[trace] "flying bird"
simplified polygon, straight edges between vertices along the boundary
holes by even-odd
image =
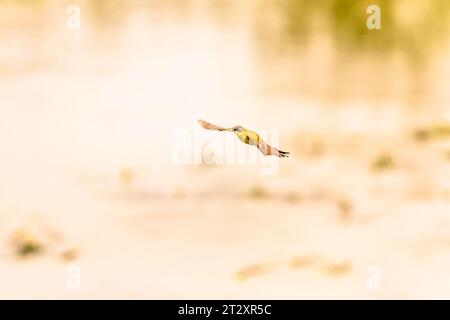
[[[262,138],[255,132],[242,127],[238,125],[230,128],[224,128],[207,122],[203,120],[198,120],[199,123],[204,129],[222,131],[227,131],[235,133],[240,140],[246,144],[252,145],[257,147],[262,154],[266,155],[272,155],[280,157],[280,158],[289,156],[289,152],[281,151],[271,146],[264,142]]]

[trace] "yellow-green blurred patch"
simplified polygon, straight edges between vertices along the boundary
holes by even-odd
[[[383,171],[389,169],[391,169],[395,167],[395,162],[393,156],[387,153],[383,153],[376,156],[376,157],[373,162],[372,161],[371,168],[375,171]]]
[[[21,258],[36,255],[43,252],[44,247],[42,243],[36,238],[34,234],[24,229],[17,229],[12,233],[11,238],[11,242],[14,252],[16,256]]]
[[[265,189],[262,187],[258,185],[256,185],[251,187],[248,193],[248,195],[250,198],[259,199],[265,198],[267,197],[267,193]]]
[[[449,138],[450,136],[450,125],[437,125],[426,128],[421,128],[416,130],[413,135],[415,140],[418,141],[424,142],[432,140],[439,139]]]

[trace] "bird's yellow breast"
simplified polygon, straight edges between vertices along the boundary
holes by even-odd
[[[241,132],[236,131],[235,133],[239,139],[243,142],[247,144],[257,145],[259,141],[259,135],[255,132],[249,130],[245,130]]]

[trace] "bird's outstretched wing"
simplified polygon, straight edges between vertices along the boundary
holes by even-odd
[[[257,144],[257,146],[261,153],[262,153],[267,156],[268,155],[272,155],[280,157],[280,158],[289,156],[289,152],[281,151],[267,144],[260,138]]]
[[[212,124],[203,120],[199,119],[198,121],[201,126],[205,129],[212,130],[224,131],[225,129],[225,128],[218,126]]]

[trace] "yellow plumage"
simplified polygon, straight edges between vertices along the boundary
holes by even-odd
[[[255,132],[245,129],[241,132],[235,131],[234,132],[239,139],[243,142],[247,144],[253,145],[257,146],[260,139],[259,135]]]

